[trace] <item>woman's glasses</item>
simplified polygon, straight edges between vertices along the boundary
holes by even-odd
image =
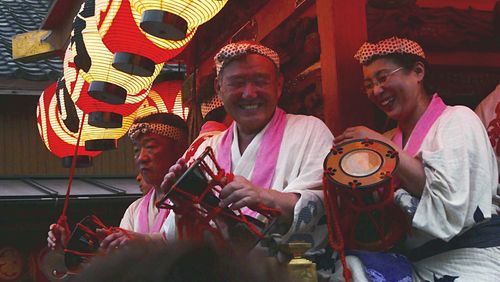
[[[367,94],[371,94],[374,89],[375,85],[376,86],[382,87],[389,77],[399,71],[403,69],[403,67],[399,67],[399,68],[393,70],[389,72],[384,72],[377,75],[372,79],[370,80],[365,81],[363,88],[363,91]]]

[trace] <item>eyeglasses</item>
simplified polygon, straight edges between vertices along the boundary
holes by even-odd
[[[380,87],[384,85],[384,84],[390,76],[403,69],[403,67],[400,67],[387,73],[382,73],[378,75],[377,75],[371,80],[366,81],[363,87],[363,91],[367,94],[369,94],[373,92],[375,86],[379,86]]]

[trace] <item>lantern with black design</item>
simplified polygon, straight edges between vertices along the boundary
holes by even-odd
[[[65,68],[72,66],[78,71],[65,79],[73,81],[78,74],[90,84],[87,91],[83,91],[80,95],[72,97],[78,106],[85,112],[89,114],[89,123],[94,126],[105,128],[122,128],[122,118],[131,114],[141,105],[149,90],[150,85],[163,67],[163,63],[154,66],[151,76],[143,77],[127,74],[112,67],[113,54],[104,45],[97,30],[94,0],[88,0],[83,3],[80,11],[74,21],[71,42],[65,57]]]
[[[48,150],[53,154],[62,159],[63,166],[70,168],[77,144],[78,136],[80,129],[81,120],[86,117],[73,103],[64,90],[64,81],[60,79],[59,81],[52,84],[46,88],[40,97],[37,109],[37,123],[40,136]],[[89,151],[85,149],[82,141],[78,146],[78,153],[76,157],[76,167],[87,167],[91,165],[92,158],[100,154],[100,151]]]
[[[409,230],[409,220],[401,208],[394,203],[394,195],[393,174],[397,168],[399,161],[397,152],[390,146],[378,140],[360,139],[337,145],[333,147],[324,162],[324,188],[331,242],[333,248],[340,251],[344,249],[357,249],[377,251],[388,250],[393,247],[404,238]]]
[[[89,87],[89,83],[81,76],[73,61],[71,54],[71,45],[69,45],[64,58],[64,66],[63,66],[65,86],[63,90],[67,92],[70,98],[75,104],[77,108],[87,114],[88,118],[87,122],[83,124],[82,141],[85,141],[85,148],[90,151],[102,151],[116,149],[117,145],[117,140],[124,135],[133,122],[134,116],[134,112],[137,107],[135,104],[125,104],[120,106],[108,104],[97,100],[91,97],[88,92]],[[116,121],[113,117],[119,115],[119,121]],[[105,127],[93,126],[97,124]],[[102,119],[96,121],[96,117]]]
[[[259,214],[256,218],[244,214],[240,209],[220,208],[218,195],[221,189],[235,177],[232,173],[227,173],[218,165],[211,147],[207,147],[203,153],[197,158],[184,174],[180,176],[161,200],[157,203],[157,207],[172,209],[176,215],[180,215],[180,219],[176,222],[179,239],[202,241],[208,237],[221,245],[228,241],[233,249],[239,252],[246,252],[253,248],[260,240],[264,239],[275,223],[280,211],[261,204],[253,210]],[[222,221],[227,228],[227,233],[223,232]]]
[[[96,15],[98,15],[98,30],[104,44],[114,55],[112,66],[117,69],[130,74],[147,77],[152,75],[154,70],[154,65],[165,62],[175,57],[183,50],[193,37],[196,31],[196,27],[188,28],[185,36],[174,40],[169,40],[151,35],[145,32],[138,26],[141,19],[140,13],[131,7],[129,0],[120,0],[108,1],[96,0]]]

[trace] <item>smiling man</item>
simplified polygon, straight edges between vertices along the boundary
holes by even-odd
[[[198,149],[195,156],[199,156],[207,146],[212,147],[219,163],[224,170],[235,174],[234,180],[226,185],[220,193],[220,206],[235,209],[242,209],[247,215],[260,217],[252,210],[262,205],[281,210],[281,216],[277,219],[284,240],[298,239],[308,241],[317,246],[325,243],[327,234],[325,226],[317,226],[317,222],[324,213],[322,197],[322,163],[331,148],[333,136],[324,123],[315,117],[287,114],[276,106],[282,93],[283,79],[279,70],[279,58],[276,52],[255,42],[238,42],[224,46],[215,57],[217,73],[215,84],[215,91],[223,101],[226,111],[235,120],[227,130],[205,141]],[[162,187],[168,190],[178,176],[187,169],[184,160],[179,160],[165,177]],[[167,239],[175,239],[176,233],[174,217],[170,215],[165,224]]]

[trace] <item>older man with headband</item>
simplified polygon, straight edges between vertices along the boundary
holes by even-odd
[[[325,225],[317,226],[318,221],[324,213],[322,197],[322,163],[331,148],[333,136],[324,123],[315,117],[287,114],[276,106],[282,93],[283,79],[279,71],[280,63],[276,52],[255,42],[240,42],[225,45],[215,57],[217,76],[215,82],[215,91],[223,101],[226,111],[235,120],[227,130],[206,140],[198,149],[194,156],[199,156],[208,145],[214,150],[218,162],[225,171],[231,172],[235,175],[234,180],[226,185],[220,193],[220,206],[243,210],[247,215],[256,216],[254,209],[260,205],[281,210],[281,216],[277,219],[284,240],[299,240],[311,242],[315,246],[325,244],[327,236]],[[165,177],[162,187],[169,189],[177,177],[187,169],[184,160],[179,160]],[[164,225],[168,240],[176,238],[176,228],[174,218],[170,216]]]
[[[129,130],[128,134],[134,145],[134,160],[145,183],[152,187],[144,196],[138,199],[129,206],[125,212],[120,224],[120,229],[106,237],[101,243],[101,248],[107,250],[124,245],[132,239],[163,239],[161,227],[170,210],[158,209],[154,203],[163,197],[164,193],[160,187],[163,177],[187,148],[187,127],[185,123],[179,116],[169,113],[156,113],[136,119]],[[48,238],[49,247],[54,248],[64,241],[64,230],[57,225],[51,225]],[[52,232],[54,228],[60,232]]]

